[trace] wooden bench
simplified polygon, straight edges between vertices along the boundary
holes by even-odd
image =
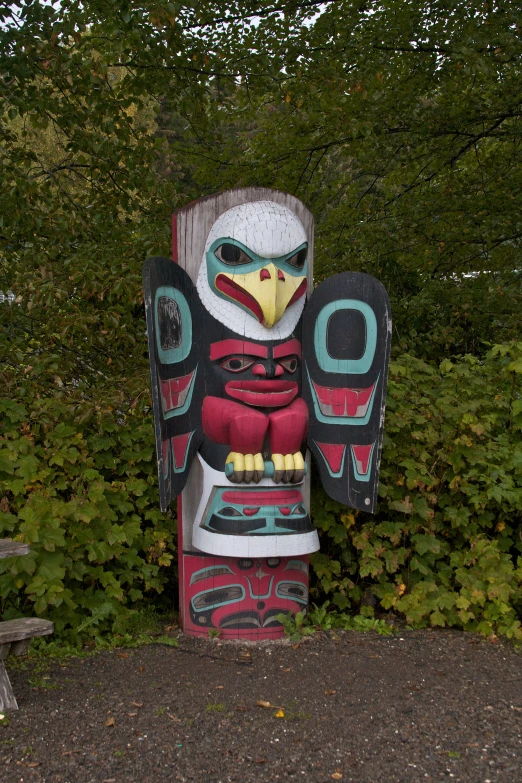
[[[0,558],[5,558],[15,556],[25,555],[30,552],[30,548],[28,544],[13,541],[10,539],[0,540]]]
[[[5,668],[4,661],[8,655],[20,656],[27,653],[32,637],[48,635],[53,632],[53,622],[38,618],[21,618],[18,619],[0,622],[0,714],[19,709]],[[24,555],[28,554],[30,550],[29,545],[7,539],[0,541],[0,558]]]

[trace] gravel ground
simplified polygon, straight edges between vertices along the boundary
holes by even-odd
[[[46,661],[45,666],[29,661],[24,669],[10,669],[10,677],[21,709],[0,726],[0,782],[5,783],[156,783],[160,781],[249,782],[288,780],[324,783],[334,780],[357,783],[401,783],[448,780],[476,783],[520,783],[522,779],[522,657],[506,644],[492,644],[474,636],[450,631],[406,631],[392,637],[353,633],[321,634],[297,644],[248,645],[179,637],[178,648],[159,645],[96,654],[88,658]]]

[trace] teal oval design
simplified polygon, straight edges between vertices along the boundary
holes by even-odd
[[[172,364],[180,362],[187,358],[190,352],[192,344],[192,319],[188,303],[183,293],[171,286],[159,286],[155,294],[154,315],[155,321],[156,343],[159,360],[164,364]],[[159,302],[162,298],[173,301],[174,305],[172,309],[173,317],[179,317],[179,322],[176,326],[179,331],[178,339],[172,341],[172,348],[162,343],[162,334],[160,330],[159,315]]]
[[[377,321],[373,309],[367,303],[352,299],[340,299],[329,303],[322,308],[316,320],[314,332],[314,347],[318,363],[322,370],[329,373],[350,374],[364,374],[368,372],[374,359],[377,343]],[[335,359],[329,354],[327,346],[328,322],[333,313],[344,310],[355,310],[361,313],[365,319],[366,329],[366,343],[363,355],[358,359]]]

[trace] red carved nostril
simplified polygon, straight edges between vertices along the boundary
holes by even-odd
[[[271,277],[270,273],[268,269],[265,268],[260,271],[260,280],[262,281],[266,279],[271,279]]]
[[[276,377],[280,376],[284,374],[284,369],[279,363],[276,367],[275,373]]]
[[[284,281],[285,281],[285,277],[283,271],[280,269],[278,269],[278,279]]]
[[[252,369],[252,374],[256,375],[265,376],[266,376],[266,369],[262,364],[258,363],[257,365],[256,363]]]

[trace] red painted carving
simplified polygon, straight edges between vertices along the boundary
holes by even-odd
[[[186,399],[195,370],[194,371],[186,375],[176,378],[165,380],[160,380],[161,393],[164,413],[182,406]]]
[[[297,612],[302,609],[308,596],[308,556],[288,557],[276,557],[265,559],[221,557],[211,557],[187,553],[183,555],[184,592],[187,601],[182,605],[184,631],[191,635],[200,635],[208,638],[208,628],[217,628],[220,632],[220,638],[273,639],[284,636],[284,628],[274,617],[280,613]],[[216,591],[215,609],[196,611],[205,601],[198,600],[198,596],[209,596],[210,591]],[[278,596],[278,584],[293,587],[292,592],[285,591],[283,599]]]
[[[268,430],[272,453],[290,454],[299,451],[306,434],[308,426],[308,409],[306,403],[300,398],[284,409],[267,415],[239,403],[209,396],[204,399],[202,411],[202,423],[205,434],[214,442],[229,445],[232,451],[244,454],[254,454],[262,451],[265,436]]]
[[[293,304],[305,294],[307,289],[307,281],[308,280],[304,279],[299,286],[293,295],[289,302],[287,306],[288,307]]]
[[[375,384],[369,388],[360,390],[347,388],[336,388],[321,386],[314,382],[314,387],[318,400],[321,411],[324,415],[331,416],[348,416],[358,418],[365,417],[369,403]]]
[[[366,475],[368,472],[370,465],[370,461],[374,443],[369,445],[352,445],[351,448],[355,458],[357,470],[359,474]]]
[[[332,444],[317,442],[316,440],[316,444],[320,450],[330,468],[332,473],[338,473],[340,470],[346,447],[344,444]]]
[[[301,344],[300,341],[296,339],[293,339],[274,347],[273,351],[273,355],[274,359],[296,355],[297,355],[300,360],[302,356]]]
[[[247,307],[262,324],[264,318],[262,310],[257,300],[238,284],[223,274],[217,274],[215,281],[216,288],[230,298]]]
[[[301,492],[296,489],[290,489],[288,490],[260,491],[252,491],[232,490],[224,492],[222,497],[224,502],[250,506],[255,503],[261,506],[279,506],[279,504],[293,504],[301,502],[303,500]]]
[[[298,398],[290,405],[285,409],[269,414],[270,424],[270,428],[269,432],[271,451],[276,454],[293,454],[300,450],[302,444],[305,438],[308,427],[309,415],[307,406],[302,398]]]
[[[269,424],[268,417],[259,412],[233,401],[215,397],[208,396],[203,400],[202,415],[202,423],[205,434],[214,442],[229,445],[231,450],[244,454],[255,454],[262,451],[263,443]]]
[[[182,468],[185,462],[186,453],[190,437],[193,433],[191,432],[171,437],[171,441],[174,455],[175,468]]]
[[[213,361],[233,354],[237,354],[251,356],[257,356],[263,358],[268,358],[268,348],[261,344],[235,339],[228,339],[213,343],[210,345],[210,359]]]
[[[298,392],[298,387],[297,383],[290,381],[273,380],[235,381],[226,382],[225,389],[227,394],[231,397],[252,406],[259,407],[279,407],[287,405],[295,398]]]

